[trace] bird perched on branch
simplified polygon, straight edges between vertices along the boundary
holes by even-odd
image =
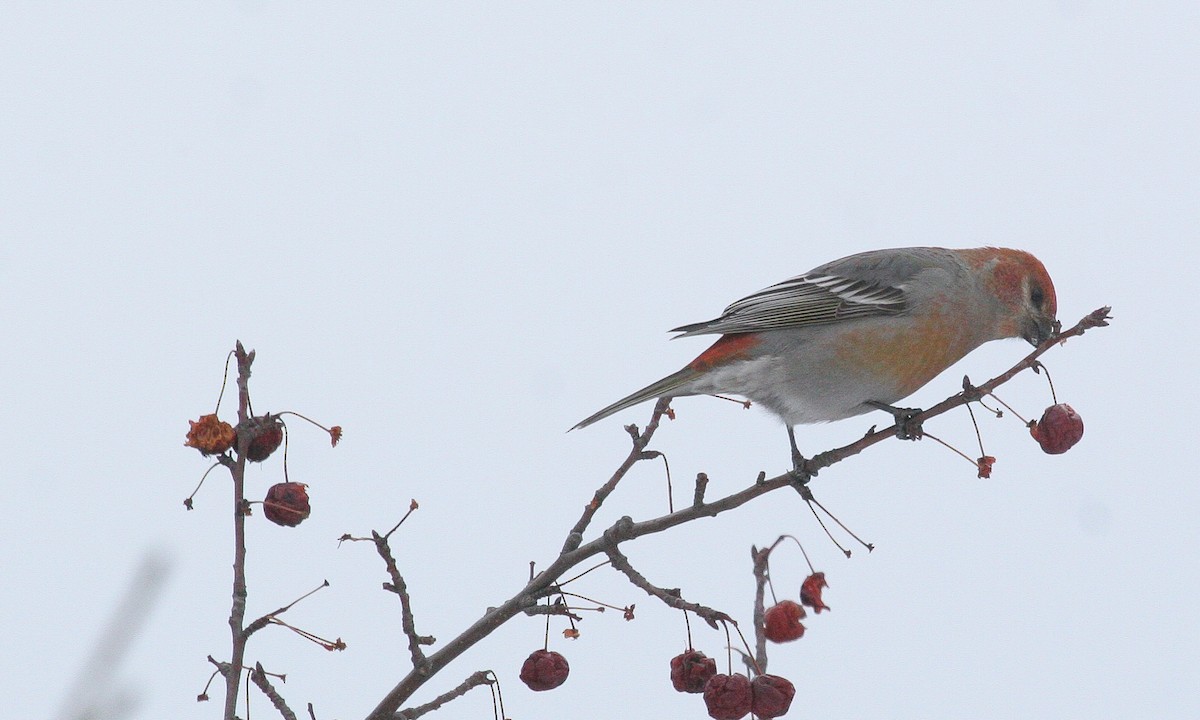
[[[795,470],[802,470],[804,460],[795,443],[794,425],[838,420],[880,409],[898,412],[892,405],[915,392],[970,351],[991,340],[1020,337],[1037,346],[1054,332],[1057,307],[1053,283],[1042,263],[1026,251],[998,248],[956,249],[917,247],[869,251],[838,259],[734,302],[716,319],[675,328],[679,338],[716,333],[722,337],[682,369],[602,409],[575,425],[579,429],[646,400],[705,394],[737,394],[763,406],[781,418],[787,428]]]

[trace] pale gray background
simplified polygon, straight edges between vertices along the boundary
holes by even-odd
[[[794,532],[829,576],[831,613],[813,619],[803,641],[773,650],[771,669],[796,681],[795,718],[1197,717],[1196,298],[1200,20],[1194,3],[867,4],[125,3],[84,9],[77,3],[4,3],[0,28],[0,306],[6,340],[0,396],[5,717],[52,717],[145,555],[170,565],[168,584],[114,675],[88,699],[123,705],[137,718],[215,718],[220,707],[193,703],[210,670],[205,654],[226,654],[230,552],[225,478],[214,473],[190,514],[180,505],[207,465],[182,444],[189,420],[213,408],[224,356],[238,337],[259,352],[254,387],[258,410],[295,409],[347,429],[336,451],[319,432],[293,422],[291,478],[311,484],[315,512],[298,530],[251,522],[251,615],[272,609],[328,578],[334,585],[293,610],[290,620],[350,645],[332,655],[279,630],[258,637],[250,656],[289,676],[283,690],[298,711],[311,699],[322,719],[362,717],[408,665],[395,601],[379,590],[383,568],[366,545],[336,547],[339,534],[389,528],[415,496],[423,506],[396,538],[422,630],[445,640],[523,583],[530,561],[548,562],[583,504],[628,448],[621,423],[645,421],[647,407],[569,435],[563,430],[600,406],[678,367],[706,347],[702,340],[667,342],[666,328],[711,317],[739,296],[849,252],[907,244],[1020,246],[1039,254],[1055,277],[1064,321],[1111,303],[1117,322],[1047,356],[1061,396],[1086,418],[1086,438],[1065,456],[1042,455],[1016,420],[981,418],[988,450],[999,458],[991,481],[934,443],[887,444],[820,475],[816,494],[878,550],[841,559],[794,493],[777,493],[736,513],[630,546],[627,553],[653,580],[749,621],[751,546]],[[680,617],[603,571],[576,588],[615,604],[638,603],[637,621],[588,614],[579,641],[552,640],[574,667],[564,688],[535,696],[515,680],[520,660],[543,641],[541,620],[515,620],[427,687],[426,700],[480,667],[497,670],[513,718],[704,717],[700,699],[671,691],[665,664],[685,643]],[[787,467],[785,433],[764,412],[693,398],[658,436],[684,497],[697,470],[710,473],[714,495]],[[1027,350],[1015,340],[981,349],[912,399],[924,405],[1003,369]],[[636,470],[599,520],[665,511],[660,466]],[[809,452],[853,440],[880,416],[802,430]],[[1050,400],[1043,379],[1030,375],[1003,389],[1006,400],[1035,416]],[[805,571],[797,552],[783,551],[774,566],[780,592],[794,594]],[[970,423],[960,410],[928,428],[973,453]],[[490,718],[488,695],[478,689],[443,716]],[[255,494],[282,477],[278,457],[250,474]],[[700,628],[696,644],[719,656],[724,635]]]

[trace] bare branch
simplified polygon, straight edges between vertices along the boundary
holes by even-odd
[[[276,618],[288,610],[302,600],[310,596],[316,592],[330,585],[327,579],[320,586],[306,593],[290,603],[262,616],[245,627],[243,635],[247,638],[254,633],[270,624]]]
[[[265,672],[262,667],[261,663],[257,663],[250,674],[250,679],[271,701],[274,706],[285,720],[297,720],[295,713],[289,707],[286,702],[278,693],[269,681]]]
[[[465,679],[462,683],[450,691],[443,694],[426,704],[397,712],[394,717],[398,720],[413,720],[427,713],[438,709],[447,703],[464,695],[472,689],[481,685],[492,685],[495,681],[490,676],[490,671],[477,671]]]
[[[422,645],[432,645],[436,640],[431,636],[422,636],[417,633],[409,595],[405,581],[400,573],[386,537],[372,530],[372,536],[377,552],[384,561],[392,582],[383,587],[396,594],[401,602],[401,619],[402,629],[408,639],[411,659],[414,669],[423,670],[428,662],[421,648]]]
[[[596,539],[584,544],[583,536],[598,509],[633,465],[646,456],[644,452],[662,416],[668,412],[668,400],[661,400],[655,405],[650,424],[640,434],[634,426],[627,427],[634,445],[629,455],[607,482],[598,490],[569,534],[558,557],[502,605],[489,609],[487,613],[438,651],[427,657],[425,665],[406,674],[382,699],[369,716],[369,720],[393,720],[398,707],[431,677],[457,657],[517,614],[536,605],[568,570],[599,554],[607,555],[617,569],[624,558],[616,549],[620,543],[660,532],[703,517],[711,517],[738,507],[758,497],[781,488],[808,483],[816,472],[896,435],[902,422],[882,430],[872,429],[856,442],[821,453],[806,461],[804,469],[808,476],[801,482],[790,472],[768,479],[762,474],[748,487],[712,502],[697,497],[691,506],[653,519],[636,522],[627,517],[621,518]],[[1083,334],[1088,329],[1106,325],[1110,308],[1104,307],[1090,314],[1069,330],[1056,334],[1007,371],[980,386],[968,388],[929,409],[904,419],[903,426],[910,428],[959,406],[978,399],[1033,365],[1038,357],[1067,338]],[[630,579],[643,588],[656,588],[639,575],[626,572]],[[674,606],[672,601],[648,590],[653,595]]]
[[[657,402],[646,430],[639,434],[636,427],[632,425],[625,427],[632,437],[633,445],[631,452],[610,478],[594,494],[593,498],[585,507],[583,514],[568,534],[561,552],[565,553],[575,549],[582,541],[583,535],[595,514],[620,481],[638,461],[656,458],[657,454],[643,452],[658,427],[661,417],[668,412],[669,400],[664,398]]]
[[[727,614],[699,604],[689,602],[682,599],[680,589],[676,588],[666,589],[655,586],[633,568],[627,557],[619,551],[615,543],[605,550],[613,567],[624,574],[633,584],[672,608],[693,612],[716,630],[719,622],[728,622],[736,625],[735,621]]]
[[[232,635],[230,666],[239,669],[244,665],[247,636],[243,629],[246,610],[247,591],[246,574],[245,509],[244,483],[246,460],[246,452],[250,437],[238,432],[237,445],[237,459],[228,465],[233,481],[234,562],[233,571],[232,605],[228,622]],[[248,385],[255,353],[251,351],[247,352],[238,340],[235,349],[238,371],[237,385],[239,392],[239,403],[238,412],[239,426],[251,418],[249,389]],[[224,720],[234,720],[236,713],[236,706],[241,676],[239,671],[225,672],[226,690]]]

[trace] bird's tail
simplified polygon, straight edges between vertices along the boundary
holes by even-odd
[[[576,424],[571,430],[583,428],[620,411],[649,400],[661,397],[671,397],[694,394],[690,392],[678,392],[702,373],[690,367],[685,367],[679,371],[662,379],[611,404]]]

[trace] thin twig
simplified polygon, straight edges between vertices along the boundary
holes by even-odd
[[[296,604],[324,588],[329,587],[330,583],[326,579],[320,586],[309,591],[290,603],[262,616],[245,627],[244,634],[247,637],[261,629],[271,622],[273,618],[289,610]]]
[[[271,701],[274,706],[285,720],[298,720],[295,714],[283,699],[269,681],[266,674],[263,669],[261,663],[256,663],[255,667],[250,673],[250,679]]]
[[[633,440],[633,447],[630,453],[609,479],[595,492],[591,501],[586,505],[582,515],[568,534],[561,552],[565,553],[576,549],[582,541],[583,535],[595,514],[620,481],[637,462],[655,457],[642,452],[659,426],[660,419],[668,411],[669,399],[660,399],[656,404],[649,423],[644,431],[639,434],[635,425],[626,426]]]
[[[460,685],[429,702],[416,707],[399,711],[394,717],[405,720],[413,720],[427,713],[438,709],[447,703],[464,695],[472,689],[481,685],[492,685],[496,682],[490,676],[490,671],[476,671],[466,678]]]
[[[679,589],[666,589],[655,586],[633,568],[627,557],[618,551],[615,543],[605,550],[613,567],[624,574],[635,585],[672,608],[693,612],[715,629],[721,621],[736,624],[728,614],[705,606],[683,600]]]
[[[436,640],[432,637],[419,635],[416,630],[411,603],[406,584],[399,570],[386,537],[372,530],[372,536],[377,552],[384,561],[392,582],[384,587],[398,596],[401,602],[401,613],[402,629],[408,639],[411,661],[414,669],[423,669],[428,661],[420,646],[433,644]]]

